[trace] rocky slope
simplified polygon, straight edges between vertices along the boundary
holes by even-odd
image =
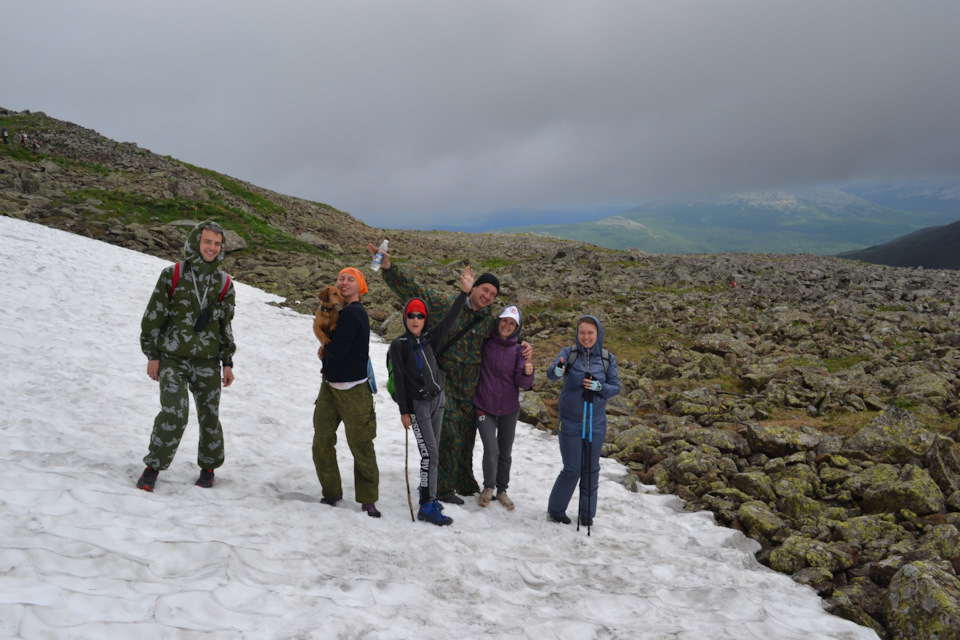
[[[960,331],[955,329],[960,273],[884,267],[810,255],[743,254],[655,256],[542,237],[373,229],[330,206],[284,196],[123,143],[112,142],[90,130],[40,114],[0,110],[0,121],[11,133],[11,144],[0,150],[0,213],[46,224],[170,259],[179,257],[190,220],[215,216],[229,231],[227,269],[240,280],[285,296],[287,305],[311,313],[320,287],[331,282],[341,267],[366,264],[365,244],[389,237],[394,260],[415,267],[424,283],[453,291],[456,271],[466,263],[500,275],[504,301],[518,303],[526,313],[525,336],[534,344],[539,371],[534,391],[524,395],[524,419],[551,430],[556,390],[541,374],[560,348],[571,343],[576,316],[589,312],[603,319],[608,346],[619,358],[622,393],[611,403],[605,454],[624,463],[624,484],[648,483],[687,499],[687,508],[712,510],[720,524],[738,528],[761,544],[759,560],[818,590],[832,611],[876,629],[881,638],[960,637],[960,436],[954,424],[960,409]],[[399,303],[376,276],[365,299],[376,329],[390,338],[399,333]],[[15,142],[21,130],[42,140],[40,152],[20,148]]]
[[[856,251],[840,253],[838,257],[871,263],[895,266],[921,266],[928,269],[960,269],[960,221],[948,225],[925,228],[883,244]]]

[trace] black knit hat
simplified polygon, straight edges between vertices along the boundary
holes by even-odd
[[[499,295],[500,285],[498,278],[494,275],[490,273],[482,273],[474,282],[474,288],[483,284],[489,284],[493,285],[496,289]]]

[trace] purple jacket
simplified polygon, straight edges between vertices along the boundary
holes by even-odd
[[[474,406],[485,413],[497,416],[508,415],[519,411],[519,389],[528,390],[533,386],[534,374],[524,375],[525,360],[521,357],[517,335],[505,340],[496,334],[487,340],[482,348],[480,379],[473,400]]]

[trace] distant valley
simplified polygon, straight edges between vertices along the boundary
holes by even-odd
[[[883,244],[925,228],[941,226],[960,221],[960,182],[931,182],[899,184],[857,184],[836,188],[806,188],[790,190],[767,190],[693,199],[679,199],[656,201],[625,211],[590,221],[502,227],[497,232],[525,232],[578,240],[616,249],[636,248],[647,253],[662,254],[716,253],[735,252],[839,254]]]

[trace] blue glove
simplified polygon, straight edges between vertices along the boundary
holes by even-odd
[[[587,388],[591,391],[595,392],[599,392],[602,388],[602,384],[597,380],[591,380]]]
[[[554,372],[557,377],[562,377],[564,373],[564,369],[563,367],[558,365],[554,368]]]

